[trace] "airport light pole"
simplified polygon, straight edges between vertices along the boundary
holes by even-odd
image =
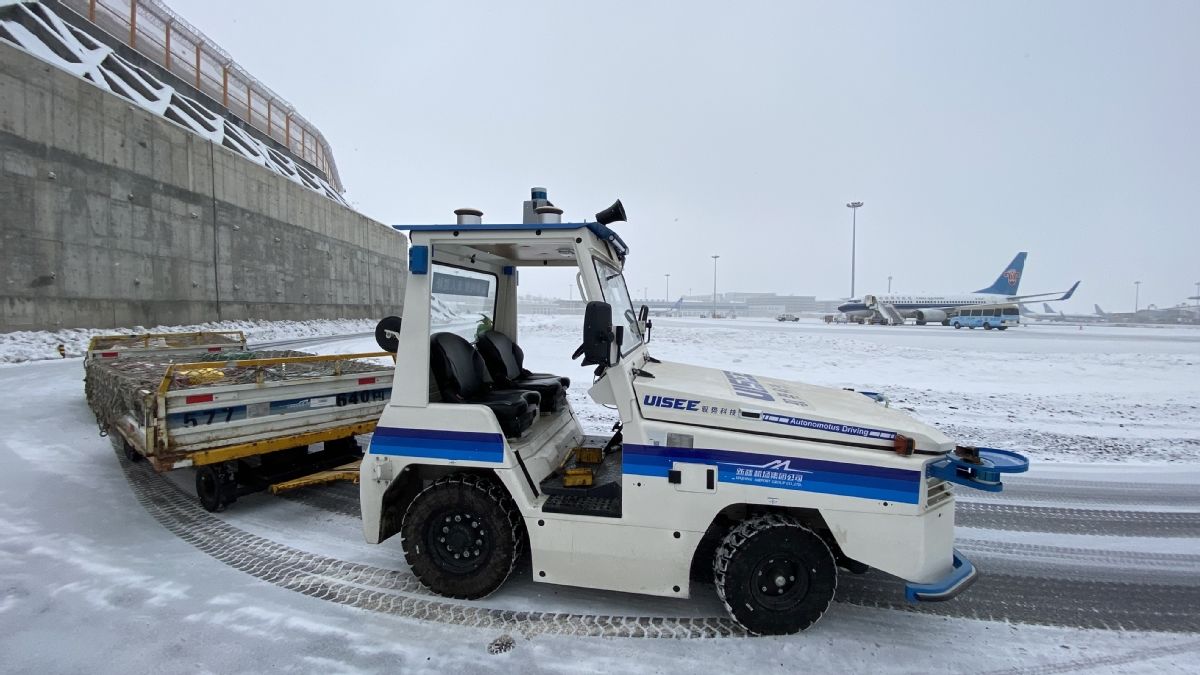
[[[893,277],[890,274],[888,277],[888,284],[887,291],[890,295],[891,292],[892,282]]]
[[[851,201],[845,205],[852,210],[852,250],[851,289],[850,297],[854,299],[855,295],[856,259],[856,213],[858,209],[863,206],[863,201]]]
[[[1135,289],[1135,308],[1134,312],[1136,316],[1139,309],[1140,291],[1140,287],[1141,281],[1134,281]]]
[[[714,262],[713,275],[713,309],[712,318],[716,319],[717,297],[717,261],[720,256],[718,255],[711,255]]]
[[[666,295],[665,298],[668,303],[670,301],[669,282],[670,275],[671,274],[667,273],[664,275],[666,280],[665,291]]]

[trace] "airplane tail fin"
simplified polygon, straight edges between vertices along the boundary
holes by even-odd
[[[1027,252],[1019,252],[991,286],[975,291],[976,293],[1014,295],[1018,292],[1019,287]]]
[[[675,302],[671,309],[674,311],[679,311],[682,309],[682,305],[685,297],[681,295],[679,299]]]
[[[1105,316],[1108,314],[1097,304],[1095,304],[1094,307],[1095,313],[1100,316]]]
[[[1054,309],[1047,303],[1044,302],[1043,305],[1044,312],[1048,314],[1054,314],[1056,313]]]
[[[1026,305],[1022,303],[1018,303],[1018,305],[1021,315],[1029,317],[1035,316],[1035,313],[1030,310]]]

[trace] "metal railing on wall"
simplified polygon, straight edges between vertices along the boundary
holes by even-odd
[[[214,100],[246,123],[287,147],[293,155],[319,170],[336,190],[344,191],[330,147],[318,129],[298,113],[293,106],[238,65],[227,52],[159,0],[59,0],[66,6]]]

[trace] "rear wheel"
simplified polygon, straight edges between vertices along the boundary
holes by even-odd
[[[990,330],[992,329],[992,325],[988,322],[984,322],[983,326],[985,330]]]
[[[440,478],[416,495],[406,511],[401,526],[402,543],[406,559],[418,579],[431,590],[441,595],[455,598],[476,599],[485,597],[500,587],[515,567],[523,536],[520,514],[504,488],[495,482],[475,475],[458,474]]]
[[[822,538],[792,517],[780,514],[764,514],[739,523],[727,534],[717,550],[714,560],[714,579],[718,595],[735,621],[754,634],[790,634],[806,629],[821,617],[833,599],[837,584],[837,568],[834,556]]]

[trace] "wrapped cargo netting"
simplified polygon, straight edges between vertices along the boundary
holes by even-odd
[[[353,358],[321,357],[302,352],[281,350],[255,351],[186,355],[186,364],[165,355],[146,354],[135,360],[96,360],[87,362],[85,388],[88,403],[94,412],[102,432],[106,433],[119,420],[128,415],[144,427],[153,414],[156,394],[205,387],[256,384],[355,373],[377,372],[380,364]]]

